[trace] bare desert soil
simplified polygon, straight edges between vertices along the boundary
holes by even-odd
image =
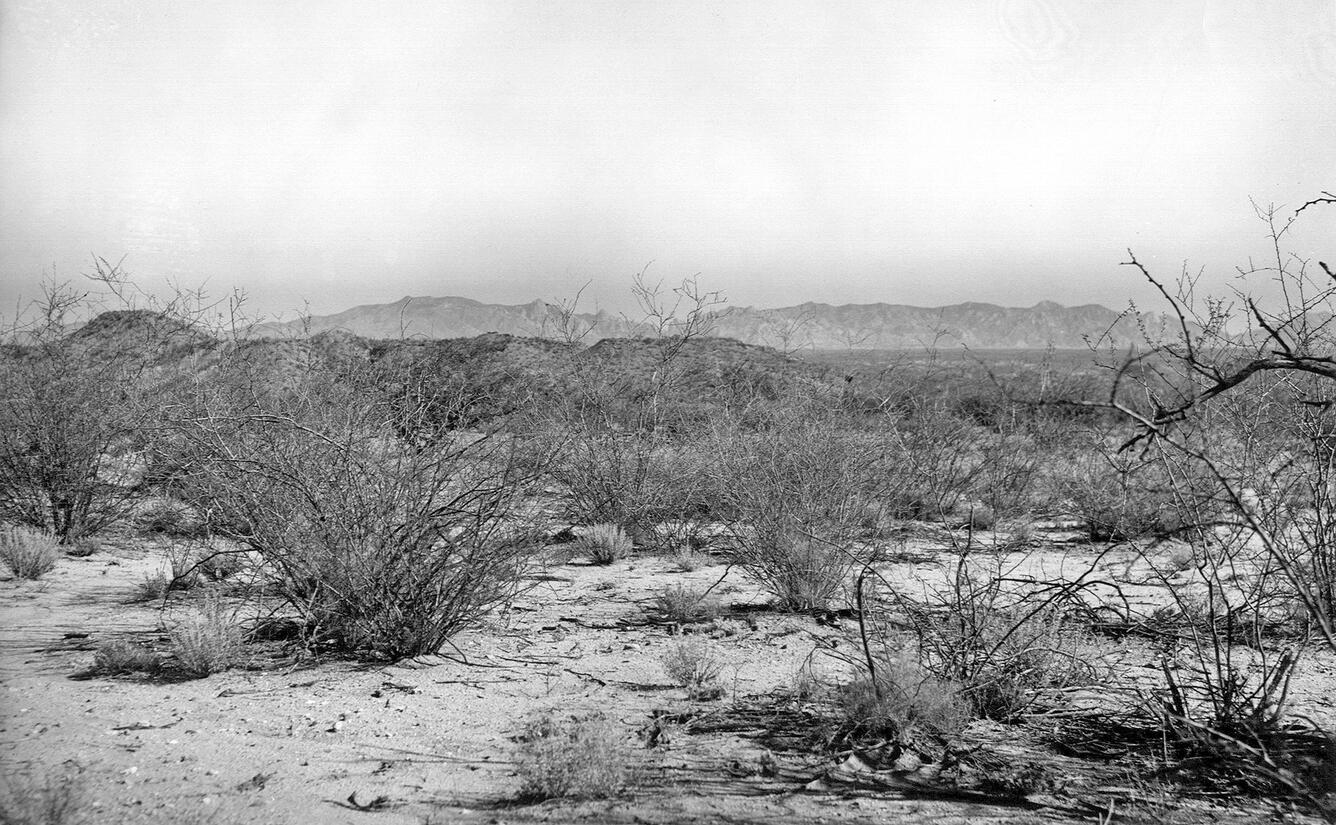
[[[0,764],[12,789],[70,781],[85,822],[149,823],[696,822],[767,823],[850,822],[1096,822],[1111,809],[1114,822],[1303,821],[1269,800],[1150,783],[1134,775],[1135,757],[1112,750],[1100,758],[1079,758],[1051,744],[1079,739],[1080,717],[1053,713],[1013,726],[976,722],[966,732],[978,750],[952,782],[940,766],[876,765],[875,758],[823,748],[820,702],[793,697],[794,678],[806,662],[817,675],[836,679],[845,669],[838,655],[855,652],[850,618],[780,614],[736,569],[718,587],[725,609],[719,620],[687,629],[713,641],[725,659],[723,699],[693,702],[665,674],[660,658],[677,630],[655,618],[653,596],[671,583],[713,584],[727,569],[723,563],[677,573],[664,558],[639,555],[602,568],[576,563],[551,568],[515,605],[485,626],[458,636],[448,655],[387,666],[298,656],[275,645],[255,650],[251,666],[191,681],[85,675],[98,644],[122,636],[164,651],[167,628],[188,605],[189,596],[166,607],[126,603],[136,584],[163,565],[160,547],[126,534],[88,558],[64,558],[41,581],[0,580]],[[605,711],[625,730],[626,758],[638,772],[633,789],[613,800],[518,803],[514,739],[532,713]],[[1294,680],[1295,711],[1333,728],[1336,662],[1314,653]],[[990,759],[1000,767],[1039,764],[1054,779],[1040,791],[1011,796],[976,789]],[[1123,684],[1151,679],[1153,655],[1142,640],[1108,641]],[[1065,542],[1045,551],[1051,563],[1078,565],[1098,548]],[[1103,562],[1110,575],[1128,575],[1130,555],[1109,554]],[[910,579],[933,562],[904,562],[894,573]],[[1084,701],[1109,701],[1097,692]]]

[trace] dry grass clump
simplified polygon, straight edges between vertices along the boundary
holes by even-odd
[[[192,545],[173,542],[166,549],[165,554],[171,570],[171,587],[182,589],[189,589],[198,583],[201,572],[197,563],[195,549]]]
[[[598,565],[608,565],[628,555],[633,548],[632,540],[622,528],[613,524],[599,524],[591,527],[571,545],[574,553],[587,556],[592,563]]]
[[[903,656],[883,656],[876,660],[876,674],[869,674],[865,668],[859,670],[854,679],[836,690],[836,706],[845,728],[853,736],[895,740],[904,744],[923,743],[925,736],[945,742],[957,736],[970,720],[971,710],[968,702],[961,697],[958,686],[924,673],[917,663]]]
[[[146,603],[162,600],[171,588],[171,581],[164,573],[160,572],[150,576],[146,575],[143,581],[138,584],[128,600],[132,603]]]
[[[204,530],[204,522],[194,510],[185,503],[171,499],[160,499],[144,507],[138,514],[136,521],[137,525],[143,532],[179,538],[189,538],[199,536]]]
[[[10,526],[0,530],[0,559],[16,577],[35,581],[54,567],[59,554],[58,546],[54,537],[44,532],[21,526]]]
[[[161,668],[161,662],[157,654],[139,645],[123,640],[114,640],[101,644],[95,652],[93,670],[102,675],[119,675],[129,673],[157,673]]]
[[[674,572],[691,572],[712,565],[714,560],[709,554],[689,545],[675,547],[668,558]]]
[[[708,643],[697,639],[680,641],[669,647],[662,657],[662,663],[666,673],[673,681],[683,686],[691,700],[710,700],[719,698],[725,694],[719,680],[724,664],[717,650]]]
[[[240,660],[244,638],[243,630],[217,597],[210,597],[196,614],[179,624],[170,634],[171,651],[183,673],[200,678],[230,668]]]
[[[102,551],[102,542],[96,538],[90,537],[84,537],[79,539],[73,544],[66,547],[64,552],[68,556],[78,558],[86,558]]]
[[[717,617],[720,612],[719,600],[708,593],[707,589],[678,584],[668,586],[655,597],[655,606],[659,614],[667,621],[677,625],[708,621]]]
[[[518,738],[517,770],[521,783],[519,797],[531,802],[554,798],[594,799],[610,797],[622,791],[631,782],[632,774],[629,764],[629,751],[624,733],[609,719],[601,715],[561,717],[549,712],[531,720]]]
[[[835,546],[805,537],[784,533],[775,539],[771,552],[765,560],[754,564],[750,572],[776,595],[776,606],[783,611],[804,612],[826,609],[832,600],[843,590],[852,566],[851,556]]]

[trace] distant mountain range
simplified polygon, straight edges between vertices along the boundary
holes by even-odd
[[[915,349],[929,346],[992,349],[1085,348],[1089,338],[1124,347],[1144,340],[1143,325],[1156,333],[1164,322],[1161,317],[1118,312],[1099,305],[1067,307],[1046,300],[1026,309],[972,302],[934,308],[879,303],[835,306],[817,303],[772,309],[736,307],[717,313],[710,334],[787,351],[803,349]],[[288,322],[258,324],[251,333],[258,337],[288,337],[340,329],[370,339],[443,339],[471,337],[491,332],[530,337],[561,337],[558,307],[538,300],[522,305],[487,304],[461,297],[406,297],[393,303],[360,306],[335,314]],[[609,338],[632,338],[649,334],[647,325],[605,312],[576,314],[570,326],[589,333],[581,340],[587,344]]]

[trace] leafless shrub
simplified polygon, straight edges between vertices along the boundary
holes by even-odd
[[[1089,632],[1070,618],[1076,595],[1092,585],[1082,576],[1067,582],[1033,582],[1009,575],[1000,560],[984,564],[972,558],[967,546],[960,555],[945,584],[928,588],[921,599],[913,599],[888,586],[880,593],[891,601],[885,605],[901,614],[915,640],[915,653],[923,672],[955,688],[975,716],[1006,722],[1016,720],[1036,704],[1066,688],[1097,684],[1107,676],[1097,642]],[[874,656],[869,652],[869,668],[875,670]]]
[[[127,320],[123,334],[139,338],[111,348],[103,348],[91,326],[72,333],[70,321],[88,308],[85,295],[66,285],[53,285],[10,330],[8,345],[0,353],[0,454],[0,517],[52,532],[62,544],[90,535],[125,516],[133,508],[135,479],[124,468],[160,410],[156,378],[150,367],[166,345],[188,333],[181,325],[151,315],[129,312],[103,315],[102,328]],[[119,267],[97,259],[95,278],[120,278]]]
[[[1193,750],[1198,759],[1232,767],[1320,806],[1329,805],[1330,772],[1315,784],[1284,758],[1281,743],[1290,679],[1304,647],[1276,639],[1276,617],[1295,602],[1303,606],[1310,632],[1336,651],[1336,624],[1333,620],[1333,535],[1324,525],[1332,508],[1335,425],[1330,400],[1333,379],[1331,312],[1336,300],[1331,267],[1319,260],[1323,275],[1309,275],[1310,258],[1285,250],[1290,230],[1305,208],[1332,202],[1326,197],[1312,200],[1287,217],[1278,207],[1255,207],[1271,238],[1266,256],[1242,269],[1232,299],[1197,294],[1197,279],[1184,270],[1175,288],[1152,273],[1130,250],[1126,262],[1158,291],[1172,314],[1166,330],[1147,329],[1143,348],[1106,359],[1115,376],[1103,407],[1118,413],[1131,429],[1117,449],[1121,455],[1150,455],[1169,471],[1174,504],[1189,515],[1207,509],[1207,499],[1190,482],[1201,478],[1212,488],[1215,513],[1209,529],[1198,518],[1193,543],[1195,577],[1203,591],[1186,597],[1176,586],[1167,588],[1183,621],[1174,627],[1162,664],[1163,685],[1146,703],[1173,740]],[[1268,284],[1265,293],[1250,291],[1259,280]]]
[[[889,514],[897,518],[937,522],[946,519],[957,507],[972,485],[985,455],[978,448],[985,441],[970,423],[952,414],[936,399],[915,399],[908,410],[888,412],[883,426],[885,442],[878,499]]]
[[[882,469],[883,452],[875,439],[831,426],[829,421],[792,422],[754,434],[723,427],[717,431],[718,488],[726,500],[726,509],[736,516],[727,536],[737,563],[775,595],[784,610],[822,609],[841,591],[856,560],[857,538],[864,532],[868,502],[874,500]]]
[[[1092,444],[1072,464],[1065,475],[1064,492],[1092,542],[1120,541],[1169,536],[1186,528],[1166,479],[1155,471],[1154,461],[1148,462],[1143,456],[1120,454],[1099,444]]]
[[[55,539],[48,533],[26,527],[11,526],[0,529],[0,559],[17,578],[33,580],[40,578],[55,566],[59,553]]]
[[[564,717],[548,712],[531,720],[518,738],[517,771],[520,778],[520,798],[527,801],[539,801],[552,798],[596,799],[613,796],[623,791],[633,779],[626,736],[612,721],[601,715]]]
[[[394,403],[403,389],[373,367],[338,360],[313,364],[286,386],[265,385],[260,391],[246,382],[246,366],[181,407],[174,422],[188,458],[177,463],[194,469],[178,481],[182,495],[200,511],[209,512],[213,534],[250,551],[278,578],[280,596],[304,619],[311,643],[391,659],[436,652],[449,637],[515,594],[524,571],[539,560],[537,534],[522,505],[540,469],[518,460],[520,446],[512,436],[463,433],[413,425],[414,408]]]

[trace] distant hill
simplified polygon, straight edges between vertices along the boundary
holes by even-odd
[[[1121,347],[1143,340],[1136,316],[1095,305],[1068,307],[1046,301],[1022,309],[975,302],[932,308],[881,303],[837,306],[815,303],[772,309],[733,307],[717,315],[712,335],[788,351],[803,349],[906,349],[927,347],[952,348],[964,345],[978,349],[1085,348],[1087,339],[1105,336]],[[487,304],[465,298],[406,297],[393,303],[361,306],[328,316],[314,316],[300,321],[259,324],[251,334],[262,337],[288,337],[339,329],[370,339],[435,339],[471,337],[492,332],[522,337],[554,337],[557,333],[555,308],[539,300],[520,305]],[[629,320],[602,312],[577,316],[577,323],[592,330],[583,343],[590,344],[606,338],[635,338],[648,332]],[[1142,321],[1157,331],[1162,320],[1142,315]]]

